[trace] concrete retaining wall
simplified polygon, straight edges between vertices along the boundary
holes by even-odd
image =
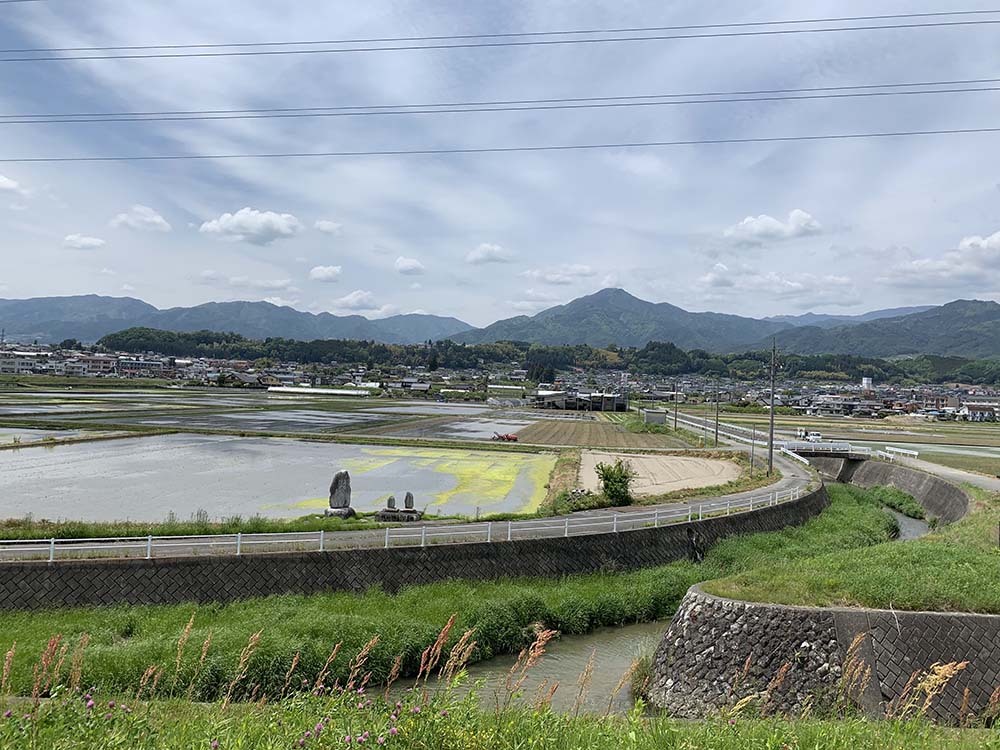
[[[795,501],[742,514],[623,533],[525,540],[506,543],[429,546],[425,548],[372,549],[330,552],[176,558],[167,560],[110,560],[10,563],[0,564],[0,609],[15,610],[85,605],[136,604],[224,601],[283,593],[312,593],[347,590],[362,591],[377,585],[391,592],[407,586],[451,579],[486,580],[529,576],[552,577],[603,571],[625,571],[660,565],[698,554],[728,536],[776,530],[805,523],[830,504],[824,487]]]
[[[870,716],[884,716],[887,705],[901,695],[914,674],[928,669],[935,663],[969,661],[933,703],[927,715],[939,721],[953,723],[958,720],[967,688],[969,710],[980,716],[1000,682],[1000,616],[830,608],[806,608],[738,602],[708,595],[695,587],[687,594],[655,656],[651,702],[675,715],[689,718],[704,717],[753,694],[769,692],[768,707],[781,712],[798,713],[807,702],[820,709],[834,702],[848,650],[858,635],[864,637],[857,655],[872,672],[866,689],[853,697]],[[784,669],[784,679],[774,679]]]
[[[875,461],[825,457],[810,457],[809,462],[825,480],[857,485],[861,487],[888,486],[895,487],[913,496],[928,514],[946,523],[957,521],[967,514],[969,506],[969,498],[963,490],[952,483],[930,474],[904,465]]]
[[[852,609],[791,607],[735,601],[712,597],[694,586],[683,601],[655,655],[651,696],[653,703],[677,715],[692,718],[711,714],[749,694],[770,692],[770,708],[789,713],[799,712],[807,700],[820,708],[834,699],[848,650],[857,636],[865,635],[858,655],[871,670],[872,678],[863,694],[855,696],[869,715],[883,715],[889,702],[899,697],[913,674],[934,664],[968,660],[970,665],[953,680],[931,709],[930,716],[943,721],[957,721],[965,688],[969,689],[969,709],[980,713],[1000,683],[1000,616]],[[945,522],[957,521],[968,512],[969,498],[960,488],[934,476],[897,464],[821,457],[809,460],[823,475],[863,487],[894,486],[913,496],[929,513]],[[771,682],[784,666],[785,675],[777,686]]]

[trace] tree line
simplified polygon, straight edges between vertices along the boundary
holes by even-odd
[[[421,366],[431,369],[475,369],[503,364],[527,369],[530,381],[551,381],[558,371],[622,370],[666,378],[684,375],[727,377],[739,380],[759,380],[769,375],[770,351],[721,354],[698,350],[686,351],[668,342],[651,342],[640,348],[626,348],[610,345],[601,349],[585,345],[550,346],[512,341],[481,344],[459,344],[448,340],[405,345],[358,340],[327,340],[301,341],[281,338],[249,339],[239,334],[206,331],[178,332],[146,328],[132,328],[104,336],[97,344],[103,349],[137,354],[150,352],[166,356],[226,359],[286,361],[329,366],[364,365],[368,367]],[[780,375],[786,378],[854,382],[868,376],[880,383],[902,383],[906,382],[1000,384],[1000,361],[923,356],[893,361],[847,355],[811,355],[779,354]]]

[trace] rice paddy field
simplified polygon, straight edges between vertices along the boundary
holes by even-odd
[[[328,504],[328,487],[335,472],[344,468],[352,473],[353,505],[359,511],[379,511],[391,493],[401,499],[407,490],[414,493],[418,508],[440,515],[474,515],[480,513],[523,513],[537,510],[545,498],[547,481],[556,461],[556,454],[389,446],[346,445],[295,440],[207,435],[174,434],[52,446],[49,450],[30,448],[0,452],[0,517],[22,517],[29,513],[37,518],[100,521],[122,520],[161,521],[171,515],[183,520],[204,511],[212,518],[258,515],[279,518],[297,517],[322,511]]]
[[[669,435],[648,433],[631,433],[623,425],[604,420],[585,421],[551,420],[546,419],[526,427],[518,432],[519,441],[523,443],[550,446],[595,447],[618,449],[662,449],[685,448],[690,447],[678,438]]]

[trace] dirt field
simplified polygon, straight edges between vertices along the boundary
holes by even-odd
[[[630,433],[619,425],[604,421],[546,420],[517,431],[519,442],[539,445],[643,449],[668,448],[681,448],[688,447],[682,442],[667,435]]]
[[[743,472],[735,462],[719,459],[710,459],[693,456],[645,455],[617,456],[613,454],[590,451],[584,451],[581,458],[580,473],[580,487],[596,492],[600,490],[595,468],[599,462],[612,463],[620,457],[628,461],[637,474],[632,487],[633,494],[637,497],[660,495],[680,490],[719,486],[738,479]]]

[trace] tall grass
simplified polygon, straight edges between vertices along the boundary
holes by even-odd
[[[533,638],[539,627],[580,635],[599,627],[652,621],[669,617],[688,588],[694,583],[759,566],[775,567],[832,550],[875,544],[891,538],[896,525],[863,491],[831,486],[832,506],[804,526],[725,540],[710,550],[702,564],[684,561],[641,571],[567,577],[563,580],[528,579],[487,582],[457,581],[414,587],[392,596],[376,589],[363,594],[337,593],[309,596],[279,596],[228,604],[66,609],[47,612],[0,613],[0,650],[17,641],[17,653],[39,654],[54,633],[74,642],[86,633],[89,637],[83,682],[107,690],[121,690],[136,683],[151,663],[178,674],[159,689],[173,695],[186,695],[207,701],[224,695],[238,657],[251,635],[262,630],[262,638],[247,660],[245,681],[272,695],[284,685],[289,664],[297,654],[297,673],[310,680],[321,672],[333,645],[341,641],[346,652],[357,651],[378,634],[380,640],[369,653],[368,664],[376,682],[386,679],[399,655],[401,675],[417,674],[422,651],[453,613],[459,613],[455,631],[476,628],[476,646],[469,657],[482,660],[498,654],[515,653]],[[10,677],[14,691],[24,694],[33,680],[27,660],[15,659]],[[335,663],[330,669],[331,676],[346,680],[345,664]],[[177,640],[184,632],[187,648],[178,656]],[[210,646],[203,657],[199,647],[208,641]]]
[[[367,667],[377,636],[352,656],[335,647],[328,661],[344,661],[351,666],[347,679],[305,680],[297,690],[268,693],[250,682],[245,667],[261,640],[255,633],[242,649],[225,700],[206,704],[163,697],[167,676],[162,666],[151,665],[129,689],[112,693],[86,688],[60,671],[60,639],[52,639],[33,667],[37,699],[28,703],[0,694],[0,747],[33,750],[77,750],[81,748],[126,748],[138,750],[325,748],[367,745],[429,750],[518,750],[627,748],[633,750],[704,749],[831,750],[917,750],[997,747],[997,737],[991,730],[939,728],[922,718],[961,665],[945,665],[919,679],[924,688],[900,697],[899,711],[891,721],[875,723],[852,718],[837,721],[812,718],[760,718],[766,702],[744,701],[717,717],[699,723],[645,717],[641,702],[626,716],[551,712],[549,706],[557,685],[529,696],[524,689],[526,675],[537,666],[553,633],[544,629],[525,647],[506,677],[494,686],[495,710],[484,711],[478,693],[488,688],[483,684],[464,694],[460,689],[476,631],[449,638],[455,622],[452,618],[421,652],[421,671],[404,694],[372,689],[374,675]],[[571,688],[579,704],[589,688],[589,666]],[[228,699],[238,689],[247,700],[237,705]],[[294,678],[298,661],[293,658],[287,674]],[[619,683],[619,689],[627,683],[628,672]]]

